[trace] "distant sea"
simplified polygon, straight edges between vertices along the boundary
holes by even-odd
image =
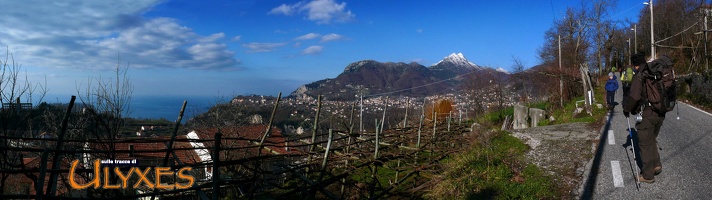
[[[177,120],[183,101],[188,101],[182,118],[183,123],[197,115],[208,111],[210,107],[217,103],[216,97],[208,96],[189,96],[185,97],[181,96],[132,96],[131,109],[130,117],[142,119],[166,119],[170,121],[174,121]]]
[[[205,112],[209,110],[209,108],[217,103],[223,103],[232,98],[205,96],[154,96],[140,95],[142,96],[133,95],[131,101],[129,117],[141,119],[166,119],[169,121],[173,121],[177,120],[183,101],[187,101],[186,109],[185,110],[182,121],[184,123],[188,120],[197,115]],[[44,100],[45,102],[52,103],[68,103],[70,99],[71,95],[47,95]],[[75,101],[79,104],[79,98]]]

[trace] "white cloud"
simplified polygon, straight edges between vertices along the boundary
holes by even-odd
[[[238,35],[239,36],[235,36],[230,40],[234,42],[240,41],[242,36]]]
[[[285,15],[290,16],[297,12],[302,3],[301,2],[293,5],[289,5],[283,4],[277,7],[272,9],[268,14],[277,14],[275,15],[281,14]]]
[[[318,46],[314,45],[316,46],[310,46],[303,50],[302,53],[304,55],[313,55],[320,54],[322,52],[323,48],[322,46]]]
[[[347,22],[356,17],[350,10],[345,10],[346,2],[338,3],[333,0],[313,0],[306,3],[301,2],[291,5],[283,4],[271,10],[268,14],[283,15],[290,16],[296,13],[305,13],[308,20],[314,21],[318,24],[329,24],[333,21],[338,22]]]
[[[336,33],[332,33],[330,34],[324,35],[320,41],[321,42],[328,42],[343,39],[344,37],[343,35],[335,34]]]
[[[310,33],[303,35],[296,38],[294,39],[297,40],[308,40],[316,38],[320,36],[320,34],[314,33]]]
[[[42,67],[66,68],[103,69],[114,67],[118,54],[123,62],[128,62],[132,68],[180,68],[203,69],[235,69],[240,62],[234,58],[234,53],[228,50],[227,46],[220,41],[224,39],[224,33],[218,33],[207,36],[201,36],[187,27],[179,25],[174,19],[168,18],[145,19],[140,15],[162,1],[99,1],[55,2],[49,3],[37,0],[26,1],[0,1],[0,8],[14,8],[0,11],[0,23],[3,27],[0,31],[0,44],[9,46],[12,52],[23,56],[22,62],[27,65]]]
[[[225,37],[225,34],[223,33],[216,33],[200,39],[199,41],[202,42],[214,42],[221,39]]]
[[[249,49],[248,52],[254,53],[257,52],[270,52],[279,47],[281,47],[287,44],[288,43],[262,43],[252,42],[254,43],[243,44],[242,46]]]

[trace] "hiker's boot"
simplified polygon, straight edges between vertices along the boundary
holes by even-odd
[[[662,167],[660,166],[656,166],[654,169],[654,173],[655,175],[659,175],[662,171]]]
[[[646,179],[641,175],[638,176],[638,181],[641,182],[648,183],[650,184],[655,182],[655,180],[653,179]]]

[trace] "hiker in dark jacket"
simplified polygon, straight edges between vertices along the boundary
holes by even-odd
[[[609,109],[613,110],[614,106],[615,106],[615,102],[614,100],[615,94],[619,87],[618,83],[617,78],[612,72],[610,72],[608,81],[606,83],[605,88],[607,92],[606,101],[607,105]]]
[[[637,133],[638,143],[640,151],[640,158],[642,162],[641,173],[637,177],[640,182],[651,183],[655,181],[654,176],[662,172],[662,167],[656,139],[659,133],[665,117],[665,112],[661,113],[655,112],[649,104],[645,106],[644,91],[644,82],[648,66],[643,55],[638,57],[635,54],[631,59],[633,65],[639,67],[638,71],[634,76],[632,80],[628,100],[623,106],[623,114],[627,119],[631,113],[634,115],[638,113],[643,106],[641,115],[643,120],[636,124],[635,129]]]

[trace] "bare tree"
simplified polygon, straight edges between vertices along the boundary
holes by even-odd
[[[31,134],[36,131],[39,127],[32,123],[31,118],[36,115],[31,109],[25,109],[23,105],[32,105],[35,95],[38,102],[42,101],[47,92],[46,83],[42,84],[32,84],[26,74],[23,78],[20,73],[22,69],[21,65],[14,60],[14,56],[9,52],[9,48],[7,48],[4,60],[0,60],[0,105],[3,107],[0,110],[0,136],[3,136],[0,140],[0,147],[15,147],[20,146],[21,140],[11,139],[13,137],[35,137]],[[5,170],[20,169],[23,164],[22,159],[24,155],[17,151],[4,151],[0,156],[0,169]],[[0,194],[24,192],[24,188],[18,187],[17,183],[7,181],[12,174],[6,173],[0,173]],[[23,98],[25,103],[26,102],[31,104],[22,104]]]
[[[124,118],[130,115],[130,106],[133,90],[133,86],[128,75],[128,64],[122,67],[119,59],[117,64],[113,71],[113,78],[106,79],[102,77],[89,77],[86,87],[84,91],[77,89],[78,96],[84,107],[83,113],[89,114],[98,127],[100,127],[99,132],[92,133],[96,139],[100,139],[117,140],[121,129],[124,125]]]
[[[531,85],[532,81],[528,73],[525,73],[524,69],[525,65],[523,61],[518,57],[512,56],[513,68],[513,76],[515,77],[513,81],[514,83],[514,87],[513,89],[519,93],[519,101],[524,102],[528,102],[529,99],[532,98],[532,89]]]
[[[62,146],[63,149],[81,149],[85,148],[108,151],[108,153],[96,153],[89,155],[93,159],[109,159],[113,160],[117,158],[116,147],[115,141],[119,140],[126,125],[125,118],[129,116],[131,111],[130,107],[133,90],[133,86],[128,75],[129,64],[121,65],[121,59],[117,57],[117,64],[113,69],[111,78],[106,78],[102,76],[96,77],[89,77],[85,85],[81,82],[77,87],[77,94],[80,103],[71,115],[71,129],[64,138],[66,139],[83,140],[87,141],[86,144],[80,143],[67,143]],[[112,197],[121,196],[124,191],[118,190],[105,190],[89,188],[88,190],[89,196],[96,197]],[[88,182],[92,179],[88,174],[80,173],[78,176]],[[116,177],[112,177],[112,181],[116,181]]]
[[[614,23],[608,19],[610,9],[615,6],[615,2],[610,0],[597,0],[592,2],[592,7],[588,17],[592,26],[593,35],[591,34],[593,42],[595,45],[594,51],[596,60],[594,64],[597,73],[600,74],[607,70],[604,69],[610,68],[605,61],[611,61],[603,57],[608,57],[609,55],[610,48],[607,48],[611,39],[614,28],[613,27]]]
[[[577,85],[567,82],[578,79],[578,66],[589,61],[588,53],[592,44],[589,39],[591,27],[590,20],[587,19],[588,11],[582,8],[578,9],[568,8],[566,12],[566,17],[555,22],[554,26],[549,29],[545,34],[546,42],[539,50],[539,56],[551,77],[559,77],[564,80],[562,89],[564,94],[559,94],[559,87],[550,87],[557,89],[549,91],[550,102],[559,102],[559,100],[568,101],[574,97],[581,95],[583,93]],[[561,66],[558,65],[560,59]]]

